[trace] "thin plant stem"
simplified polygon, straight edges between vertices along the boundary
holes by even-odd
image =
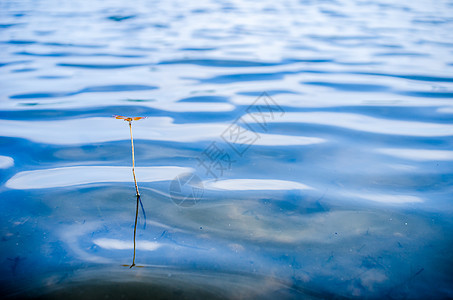
[[[134,180],[136,190],[136,194],[138,197],[140,196],[136,179],[135,170],[135,164],[134,149],[133,138],[132,134],[132,130],[131,121],[129,121],[130,133],[131,137],[132,155],[132,169]]]
[[[136,231],[138,215],[138,209],[140,200],[140,196],[136,179],[135,170],[135,165],[134,148],[132,130],[131,121],[129,121],[130,133],[131,137],[132,157],[132,169],[134,180],[136,192],[137,201],[136,204],[136,212],[134,230],[134,244],[133,261],[130,267],[131,269],[134,265],[135,267],[136,246]]]

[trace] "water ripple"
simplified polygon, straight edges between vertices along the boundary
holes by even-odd
[[[449,124],[409,121],[404,121],[393,119],[376,118],[358,114],[327,112],[318,112],[292,113],[286,113],[283,117],[276,119],[267,121],[271,123],[283,122],[286,123],[303,123],[323,125],[345,128],[358,131],[363,131],[373,133],[391,135],[400,135],[424,137],[432,137],[453,136],[453,125]],[[255,123],[255,120],[250,114],[242,118],[249,123]]]
[[[72,145],[98,143],[123,140],[127,140],[128,136],[119,134],[120,132],[127,133],[124,129],[124,124],[112,118],[88,118],[84,119],[73,119],[53,121],[34,121],[32,126],[28,121],[12,121],[0,120],[0,133],[4,136],[25,138],[32,141],[43,143],[61,145]],[[188,123],[178,124],[174,123],[172,119],[167,117],[150,117],[140,123],[134,130],[136,138],[140,139],[149,140],[180,142],[191,142],[217,140],[222,133],[231,125],[227,123],[210,123],[208,127],[203,123]],[[317,144],[325,142],[325,140],[317,137],[295,136],[264,133],[260,133],[257,140],[244,141],[240,140],[236,141],[239,145],[251,144],[264,146],[307,145]],[[242,127],[241,130],[257,137],[258,134]],[[36,135],[35,132],[46,132],[46,135]],[[31,125],[34,129],[33,131],[29,130]],[[90,128],[96,128],[95,132]],[[59,127],[59,131],[54,129]],[[84,134],[79,134],[79,132],[84,132]]]
[[[273,63],[267,62],[250,61],[230,60],[208,59],[176,59],[174,60],[170,60],[162,61],[158,64],[164,65],[171,64],[190,64],[202,66],[217,67],[257,67],[272,66],[278,65],[282,64],[278,62]]]
[[[328,87],[338,90],[344,91],[363,92],[381,92],[390,90],[391,89],[387,86],[374,84],[354,83],[340,83],[328,82],[310,81],[301,82],[304,84]]]
[[[438,98],[453,98],[453,91],[451,92],[431,91],[400,91],[399,94],[407,96],[415,97],[419,97]]]
[[[202,83],[228,84],[237,82],[256,81],[269,81],[280,80],[284,78],[286,74],[291,74],[294,72],[285,71],[280,72],[264,73],[244,73],[238,74],[220,75],[205,79],[197,79]],[[186,79],[192,79],[191,77]]]
[[[136,91],[151,90],[159,88],[155,86],[143,85],[135,85],[117,84],[119,85],[95,86],[89,87],[73,92],[38,92],[32,93],[18,94],[10,96],[10,99],[24,99],[47,98],[51,98],[72,96],[74,95],[86,93],[96,93],[113,92]]]
[[[146,55],[128,54],[123,54],[101,53],[89,53],[67,52],[54,52],[56,51],[50,52],[46,52],[40,53],[28,51],[18,51],[20,52],[16,52],[13,54],[20,55],[28,56],[43,57],[104,57],[127,58],[141,58],[146,57]]]
[[[0,63],[0,67],[2,67],[12,65],[21,64],[25,64],[33,62],[32,60],[22,60],[18,61],[13,61]]]
[[[435,82],[453,82],[453,77],[432,76],[428,75],[423,75],[401,74],[384,73],[374,72],[349,72],[349,74],[365,75],[374,76],[392,77],[406,79],[418,81]]]
[[[128,68],[144,66],[151,65],[149,64],[123,64],[103,63],[90,64],[86,63],[57,63],[57,66],[68,67],[82,68],[93,69],[115,69]]]
[[[191,97],[180,99],[179,102],[203,102],[212,103],[210,102],[219,103],[224,103],[228,102],[229,98],[228,97],[216,96],[193,96],[195,97]]]
[[[166,65],[167,64],[189,64],[202,66],[215,67],[234,67],[232,68],[241,67],[268,67],[272,66],[285,65],[297,63],[330,63],[335,61],[331,59],[319,58],[314,58],[312,59],[287,59],[277,62],[254,61],[246,60],[241,60],[201,59],[186,59],[170,60],[162,61],[158,64]]]

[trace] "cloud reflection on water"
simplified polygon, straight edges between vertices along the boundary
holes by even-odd
[[[12,167],[14,164],[14,159],[10,157],[6,156],[0,155],[0,169],[6,169]]]
[[[416,161],[453,161],[453,151],[443,150],[421,149],[412,149],[408,148],[404,149],[400,148],[382,148],[377,150],[377,152],[385,154],[391,156],[404,159]]]
[[[68,167],[49,169],[38,170],[21,172],[16,174],[6,182],[5,186],[12,189],[36,189],[62,187],[95,183],[118,182],[129,182],[132,180],[131,173],[131,167],[99,166],[77,166],[73,167]],[[140,182],[153,182],[158,181],[171,180],[181,173],[193,171],[191,168],[168,166],[160,167],[137,167],[136,172]]]
[[[127,241],[116,239],[104,238],[101,238],[93,240],[93,243],[104,249],[117,250],[126,250],[133,249],[134,246],[132,241]],[[161,247],[163,245],[156,242],[146,241],[138,240],[140,241],[137,241],[136,249],[138,250],[153,251]]]
[[[235,191],[239,191],[274,190],[289,190],[298,189],[302,190],[307,189],[313,189],[308,186],[298,182],[281,180],[263,179],[230,179],[228,180],[222,180],[204,183],[205,188],[210,189],[231,190]]]

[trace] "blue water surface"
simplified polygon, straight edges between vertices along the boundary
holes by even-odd
[[[406,0],[194,1],[1,1],[0,5],[0,296],[9,298],[74,299],[209,299],[404,298],[432,299],[453,298],[453,1]],[[136,266],[131,269],[136,201],[131,165],[131,143],[128,123],[111,116],[115,115],[148,117],[132,123],[137,177],[143,207],[138,216]]]

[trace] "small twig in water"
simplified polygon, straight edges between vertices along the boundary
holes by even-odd
[[[132,121],[135,121],[146,118],[144,117],[127,117],[115,115],[114,117],[117,119],[121,119],[128,122],[129,124],[130,134],[131,138],[132,156],[132,169],[135,186],[136,192],[136,199],[137,197],[136,206],[136,213],[135,217],[134,234],[134,246],[133,259],[132,263],[130,267],[131,268],[135,266],[136,246],[136,231],[138,215],[138,211],[139,203],[142,205],[142,209],[144,212],[143,206],[141,202],[140,195],[137,183],[135,171],[135,164],[134,147],[132,131],[132,124],[131,126]]]

